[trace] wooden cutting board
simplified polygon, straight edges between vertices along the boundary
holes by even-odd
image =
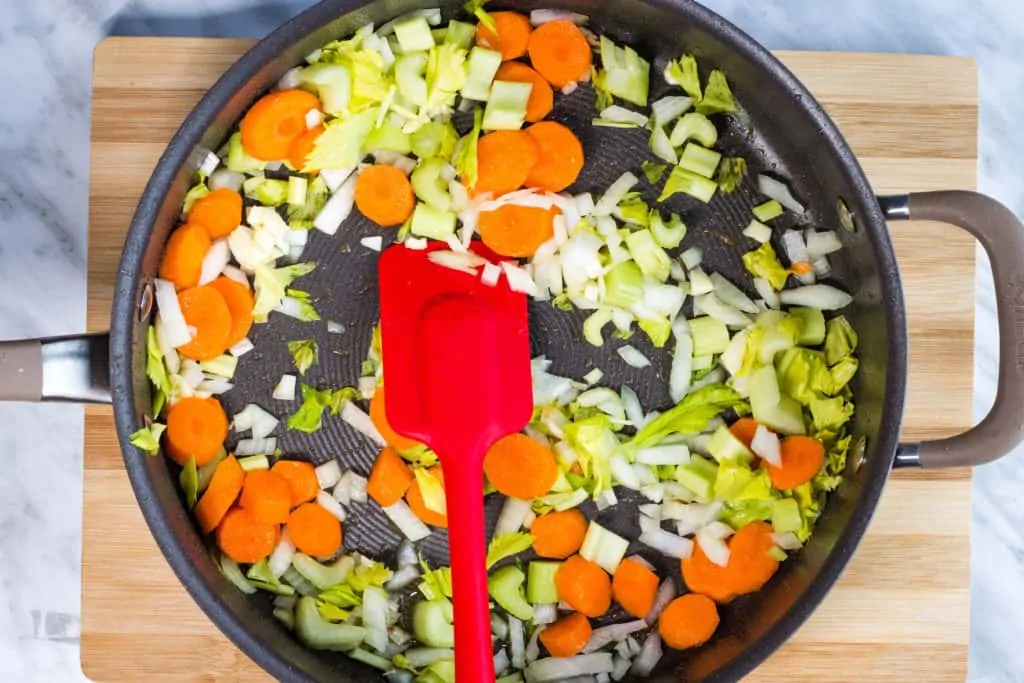
[[[892,477],[870,530],[846,573],[811,620],[748,680],[763,681],[963,681],[966,676],[969,608],[970,472],[899,472]],[[160,554],[145,525],[124,472],[109,408],[86,408],[81,656],[84,672],[95,681],[251,681],[269,678],[221,635],[188,596]],[[813,91],[837,121],[880,193],[975,187],[977,159],[977,72],[971,59],[916,56],[788,52],[779,56]],[[200,96],[251,43],[245,40],[152,38],[110,38],[98,44],[94,61],[90,214],[88,325],[91,331],[107,330],[114,281],[124,236],[135,204],[164,145]],[[975,245],[964,233],[940,224],[899,224],[892,227],[908,303],[911,359],[904,439],[936,438],[959,432],[971,424]]]

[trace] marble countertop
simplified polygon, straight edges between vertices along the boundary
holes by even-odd
[[[110,34],[260,37],[310,4],[312,0],[75,0],[10,1],[0,17],[0,80],[11,95],[0,109],[0,157],[13,161],[0,169],[0,293],[0,339],[81,332],[85,324],[85,302],[91,54],[97,41]],[[82,680],[78,652],[83,409],[69,405],[0,405],[0,452],[5,466],[0,481],[0,681],[59,683]],[[980,187],[1024,214],[1024,135],[1015,128],[1024,117],[1024,5],[1018,0],[838,0],[823,3],[802,0],[704,0],[707,4],[773,49],[836,50],[970,55],[978,59],[981,80]],[[1024,650],[1019,643],[1024,617],[1024,451],[976,470],[973,487],[970,680],[977,683],[1010,683],[1024,679]],[[987,412],[995,392],[995,327],[991,277],[983,257],[978,272],[975,416]]]

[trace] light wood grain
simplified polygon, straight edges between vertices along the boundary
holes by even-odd
[[[962,681],[967,673],[970,474],[965,470],[939,472],[899,472],[889,484],[865,540],[838,584],[808,623],[749,679],[757,681]],[[123,469],[109,409],[90,406],[86,412],[85,490],[84,495],[82,664],[87,675],[97,681],[251,681],[269,679],[223,637],[192,602],[164,562],[146,528]],[[779,55],[835,116],[878,192],[974,187],[977,158],[977,77],[973,60],[939,57],[786,52]],[[88,324],[91,330],[107,329],[115,273],[125,232],[137,199],[164,145],[191,106],[250,43],[242,40],[111,38],[98,45],[94,65]],[[894,225],[892,231],[906,293],[910,335],[910,376],[903,436],[910,440],[954,434],[970,425],[972,388],[974,244],[968,236],[947,226],[923,223]]]

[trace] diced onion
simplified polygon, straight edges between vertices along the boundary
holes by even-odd
[[[296,391],[296,376],[291,374],[284,374],[276,386],[273,391],[272,397],[277,400],[292,401],[295,399]]]
[[[301,67],[295,67],[285,72],[279,80],[276,86],[278,90],[286,90],[298,88],[301,82],[300,75]]]
[[[486,264],[487,260],[472,253],[460,253],[449,250],[439,250],[428,253],[428,259],[432,262],[440,266],[467,273],[475,276],[477,273],[476,269]]]
[[[381,508],[389,518],[410,541],[417,542],[425,538],[431,534],[430,529],[421,521],[404,501],[400,500],[391,506]]]
[[[221,395],[226,393],[234,387],[234,384],[224,378],[207,376],[203,381],[198,384],[195,388],[197,392],[208,393],[212,395]]]
[[[350,401],[344,404],[340,413],[341,419],[368,438],[376,445],[382,448],[387,444],[368,415],[357,406]]]
[[[673,166],[677,165],[679,160],[678,155],[674,147],[672,146],[670,138],[661,125],[656,123],[650,138],[649,143],[652,152],[663,161]]]
[[[690,452],[688,446],[681,444],[673,445],[662,445],[650,447],[638,450],[635,455],[635,461],[642,464],[654,466],[663,465],[681,465],[690,461]]]
[[[771,240],[772,234],[772,228],[755,219],[753,219],[749,225],[743,230],[743,234],[759,243],[763,244]]]
[[[534,297],[538,292],[537,286],[533,279],[527,271],[519,266],[507,261],[502,261],[501,266],[508,281],[509,287],[512,291],[526,294]]]
[[[632,345],[627,344],[617,349],[617,352],[623,360],[625,362],[632,367],[637,368],[644,368],[650,365],[650,360]]]
[[[521,529],[526,516],[530,510],[532,501],[523,500],[511,497],[507,497],[505,501],[495,527],[494,533],[496,536],[502,534],[517,532]]]
[[[734,329],[742,329],[749,326],[754,322],[748,316],[735,307],[726,303],[719,299],[716,293],[709,293],[695,299],[702,312],[707,315],[718,320],[727,326]]]
[[[381,589],[375,586],[370,586],[363,593],[362,620],[365,630],[364,642],[382,654],[387,648],[389,641],[387,630],[387,617],[389,609],[387,597]]]
[[[562,87],[561,91],[563,95],[568,96],[572,95],[579,87],[579,83],[575,81],[571,81]]]
[[[317,495],[316,502],[317,504],[339,520],[339,522],[344,522],[346,518],[346,514],[340,502],[331,495],[325,491],[321,490]]]
[[[641,486],[640,480],[635,471],[621,454],[617,454],[609,457],[609,465],[613,479],[619,484],[627,488],[634,490],[639,490]]]
[[[601,511],[617,505],[618,500],[613,488],[602,490],[595,501],[596,506],[600,512]]]
[[[538,626],[554,623],[557,619],[557,606],[554,604],[537,604],[534,608],[534,624]]]
[[[770,309],[778,309],[780,306],[780,301],[778,293],[773,288],[768,280],[764,278],[754,278],[753,282],[754,286],[758,293]]]
[[[428,241],[426,238],[414,237],[410,237],[405,240],[404,245],[407,249],[420,251],[426,249],[428,245]]]
[[[706,527],[697,532],[696,541],[704,553],[711,562],[719,566],[724,567],[728,565],[730,555],[730,551],[728,547],[721,538],[716,538],[714,533]]]
[[[763,425],[759,424],[758,425],[751,443],[751,450],[757,455],[775,467],[781,467],[782,465],[780,441],[777,435]]]
[[[635,620],[626,623],[614,624],[598,628],[593,630],[590,639],[584,648],[583,653],[589,653],[597,651],[606,646],[612,643],[622,641],[627,637],[634,633],[648,629],[648,623],[643,620]]]
[[[692,379],[693,345],[692,337],[689,332],[689,327],[685,320],[677,319],[672,326],[673,331],[676,341],[676,345],[671,367],[669,381],[669,391],[671,399],[677,403],[688,393]]]
[[[821,256],[812,259],[811,263],[814,273],[817,278],[826,278],[831,274],[832,270],[831,264],[827,256]]]
[[[287,530],[284,530],[278,543],[274,550],[268,558],[268,567],[272,575],[276,578],[280,578],[290,566],[296,551],[296,549],[289,536]]]
[[[595,206],[594,213],[599,216],[604,215],[611,215],[615,209],[625,196],[640,180],[632,172],[626,172],[615,181],[608,189]]]
[[[233,172],[225,168],[221,168],[213,172],[210,176],[208,181],[208,185],[211,191],[219,189],[227,189],[239,192],[245,179],[244,174]]]
[[[802,545],[794,532],[786,532],[784,533],[773,533],[772,536],[773,542],[780,548],[784,550],[794,550],[799,549]]]
[[[175,348],[188,344],[192,340],[192,336],[186,323],[180,306],[174,285],[166,280],[154,279],[154,290],[157,306],[163,321],[163,343]]]
[[[580,25],[586,24],[589,20],[588,16],[581,14],[568,11],[546,9],[532,10],[530,16],[531,24],[535,26],[554,21],[563,20],[569,21],[575,24]]]
[[[314,228],[328,235],[333,235],[337,232],[341,225],[350,215],[354,206],[356,181],[357,175],[351,174],[331,196],[313,222]]]
[[[646,126],[649,120],[648,116],[642,114],[618,105],[612,105],[601,111],[599,115],[601,119],[613,122],[632,124],[638,127],[642,127]]]
[[[239,413],[234,416],[232,425],[237,432],[251,430],[253,439],[260,439],[268,436],[274,432],[279,422],[275,416],[254,403],[250,403]]]
[[[494,656],[494,667],[496,676],[500,676],[506,672],[510,665],[510,659],[508,653],[505,649],[500,649]]]
[[[217,169],[220,164],[220,160],[218,156],[212,152],[207,151],[197,169],[198,173],[205,176],[209,176]]]
[[[322,169],[320,175],[331,192],[337,192],[341,187],[354,173],[354,169]]]
[[[663,653],[661,638],[658,632],[652,631],[648,636],[644,643],[631,668],[631,672],[638,677],[648,677],[654,669],[662,657]]]
[[[758,177],[758,187],[760,192],[771,199],[775,199],[786,208],[801,215],[804,211],[804,206],[795,199],[787,185],[777,180],[761,173]]]
[[[843,245],[835,231],[808,231],[806,238],[806,247],[808,256],[812,259],[833,253],[842,249]]]
[[[598,368],[594,368],[583,376],[583,380],[589,385],[594,385],[601,381],[604,375],[603,371]]]
[[[659,528],[646,530],[639,537],[639,542],[656,550],[669,557],[683,559],[689,557],[692,551],[693,542],[677,535]]]
[[[309,110],[306,114],[305,119],[307,130],[311,130],[316,128],[322,124],[324,119],[324,115],[322,111],[314,108]]]
[[[828,285],[818,284],[784,290],[780,295],[781,302],[786,305],[808,307],[827,311],[838,310],[846,307],[853,301],[853,297],[839,289]]]
[[[235,266],[229,265],[223,269],[223,274],[228,278],[246,286],[247,288],[250,286],[246,274],[239,268]]]
[[[540,659],[532,663],[526,670],[526,679],[535,683],[545,683],[557,681],[563,681],[583,676],[595,676],[602,673],[610,673],[614,670],[613,655],[606,652],[599,652],[567,658],[550,658]]]
[[[522,621],[513,616],[509,615],[508,619],[509,629],[509,636],[512,665],[515,668],[520,670],[526,667],[525,642],[525,634]]]
[[[316,467],[315,471],[320,488],[324,490],[331,488],[339,483],[343,475],[341,468],[337,460],[332,459]]]
[[[377,390],[377,378],[372,376],[368,377],[361,377],[358,381],[358,390],[363,398],[369,400],[373,398]]]
[[[371,250],[380,252],[383,246],[383,237],[379,235],[363,237],[360,241],[361,245]]]
[[[271,455],[276,451],[277,445],[277,439],[272,437],[270,438],[258,438],[244,439],[239,441],[234,450],[234,454],[238,457],[257,455]]]
[[[500,267],[492,263],[486,263],[481,276],[482,283],[489,286],[496,286],[500,278],[501,272],[502,272]]]
[[[634,390],[627,385],[623,385],[621,392],[621,398],[626,417],[637,429],[642,424],[644,417],[643,409],[638,396]]]
[[[645,617],[645,622],[649,624],[655,624],[665,608],[675,597],[676,593],[676,588],[672,578],[666,578],[660,584],[653,603],[651,609]]]
[[[746,294],[730,281],[719,273],[715,272],[710,275],[710,278],[714,287],[715,296],[723,302],[738,309],[743,312],[756,315],[760,312],[756,305]]]
[[[654,119],[659,127],[663,126],[678,118],[688,111],[692,106],[694,102],[692,98],[685,96],[666,96],[652,103],[651,107]]]

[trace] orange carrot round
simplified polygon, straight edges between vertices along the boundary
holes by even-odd
[[[181,398],[168,411],[166,433],[167,453],[177,464],[184,466],[191,457],[195,457],[196,465],[202,466],[208,463],[222,448],[228,432],[228,422],[226,414],[218,401],[212,398],[190,398]]]
[[[559,597],[575,610],[588,617],[595,618],[604,614],[610,608],[612,595],[611,582],[607,573],[596,564],[592,563],[577,554],[562,563],[556,573],[556,585]]]
[[[613,594],[615,599],[627,613],[637,618],[642,619],[648,614],[653,606],[659,583],[657,575],[638,561],[627,558],[621,562],[614,575],[612,583]]]
[[[776,467],[768,463],[768,470],[773,486],[781,490],[787,490],[792,489],[812,480],[821,469],[825,461],[825,451],[822,443],[813,437],[796,435],[785,437],[781,442],[781,467]]]
[[[575,508],[563,511],[553,511],[539,517],[534,521],[530,528],[530,532],[534,537],[533,548],[539,557],[558,559],[564,559],[578,552],[584,540],[588,526],[587,520],[583,513]]]
[[[279,460],[272,466],[270,471],[275,473],[284,478],[289,487],[291,503],[292,508],[315,499],[320,491],[319,482],[315,472],[315,467],[310,463],[304,461],[290,460]]]
[[[528,187],[533,187],[553,192],[561,192],[576,181],[584,166],[584,154],[581,142],[571,130],[562,124],[552,121],[543,121],[527,128],[526,133],[537,142],[540,157],[527,176],[525,183]]]
[[[246,475],[239,503],[240,507],[248,509],[261,521],[273,524],[282,524],[286,522],[292,507],[292,494],[287,479],[267,469],[252,470]]]
[[[280,531],[279,526],[260,521],[250,510],[235,507],[231,509],[224,517],[217,530],[216,537],[218,547],[231,559],[239,563],[256,563],[267,557],[273,551],[279,540]]]
[[[540,157],[541,151],[535,140],[524,131],[495,131],[480,137],[478,144],[478,182],[472,189],[477,194],[489,192],[499,195],[520,189],[524,184],[532,169]]]
[[[415,205],[415,197],[409,180],[402,171],[393,166],[382,164],[378,164],[364,169],[360,173],[356,182],[355,203],[362,214],[382,227],[390,227],[402,225],[411,215]]]
[[[297,508],[288,516],[286,527],[290,538],[299,551],[311,556],[324,558],[332,556],[342,547],[342,530],[340,521],[317,503],[305,503]]]
[[[388,507],[398,502],[406,493],[414,480],[414,475],[410,467],[392,448],[386,447],[380,453],[371,470],[367,486],[367,492],[381,507]]]
[[[289,152],[287,161],[292,168],[298,171],[310,173],[315,173],[320,170],[307,166],[307,158],[313,150],[316,142],[319,137],[324,131],[324,126],[321,125],[308,130],[295,139],[292,143]]]
[[[733,436],[749,448],[752,442],[758,426],[758,423],[753,419],[748,417],[744,417],[739,419],[730,426],[729,429]]]
[[[528,83],[532,85],[531,93],[527,104],[526,121],[533,123],[543,120],[553,109],[553,92],[548,82],[536,71],[527,65],[520,62],[513,62],[509,61],[502,64],[496,73],[495,80],[514,82]]]
[[[586,616],[577,612],[560,619],[555,623],[545,628],[539,635],[539,639],[551,656],[563,658],[572,657],[582,652],[592,635],[592,627]]]
[[[226,344],[229,349],[246,337],[252,327],[253,319],[254,299],[252,293],[246,285],[226,277],[221,276],[209,284],[222,295],[228,308],[231,318],[231,326]]]
[[[528,500],[547,494],[558,478],[558,467],[553,453],[546,446],[527,436],[519,433],[514,433],[504,437],[491,446],[484,460],[484,471],[488,479],[498,491],[508,496],[524,500]]]
[[[778,562],[767,553],[773,545],[771,525],[761,522],[754,522],[742,528],[729,540],[730,558],[726,567],[722,567],[710,561],[697,543],[694,547],[692,555],[681,562],[684,581],[692,592],[703,594],[722,604],[730,602],[736,597],[757,591],[768,581],[778,568]]]
[[[424,445],[420,442],[402,435],[392,429],[386,417],[385,390],[384,386],[378,386],[371,400],[369,414],[374,425],[387,443],[399,453],[411,451]]]
[[[207,285],[184,290],[177,295],[186,324],[195,329],[195,335],[190,342],[178,348],[178,352],[185,357],[200,361],[210,360],[222,354],[227,350],[232,327],[232,317],[224,296],[214,287]]]
[[[582,81],[590,72],[592,65],[592,57],[591,48],[583,34],[577,26],[568,20],[556,20],[539,26],[531,35],[528,48],[529,56],[533,67],[555,87],[562,88],[570,83]]]
[[[420,520],[429,525],[444,528],[448,528],[448,522],[447,515],[439,513],[431,509],[426,504],[418,480],[414,480],[410,486],[406,494],[406,500],[409,506]],[[442,467],[438,466],[429,469],[428,472],[439,479],[443,483],[444,479]]]
[[[188,215],[188,222],[204,226],[210,238],[215,239],[227,237],[242,223],[243,201],[242,197],[237,191],[227,188],[220,188],[199,199],[194,203]]]
[[[319,107],[320,103],[315,95],[299,89],[289,89],[269,93],[257,101],[247,112],[240,125],[241,140],[244,148],[249,155],[264,161],[278,161],[288,157],[293,143],[296,139],[306,132],[306,116],[308,112]]]
[[[497,28],[496,34],[482,23],[478,23],[476,31],[476,43],[486,48],[500,52],[504,61],[515,59],[526,54],[533,30],[529,19],[525,16],[515,12],[503,11],[489,13]]]
[[[691,593],[675,599],[666,607],[659,619],[658,629],[664,643],[673,649],[682,650],[700,646],[709,640],[719,625],[719,617],[715,603],[706,596]]]
[[[171,235],[166,245],[159,273],[162,279],[172,282],[178,290],[196,286],[201,276],[202,263],[212,244],[205,227],[197,224],[185,224],[175,230]]]
[[[245,478],[245,474],[234,456],[230,455],[218,464],[208,486],[195,506],[194,513],[203,533],[209,533],[216,529],[241,492]]]
[[[555,207],[550,209],[510,204],[504,204],[496,210],[480,213],[477,229],[483,242],[493,251],[500,255],[512,257],[531,257],[541,245],[554,237],[554,217],[561,212]]]

